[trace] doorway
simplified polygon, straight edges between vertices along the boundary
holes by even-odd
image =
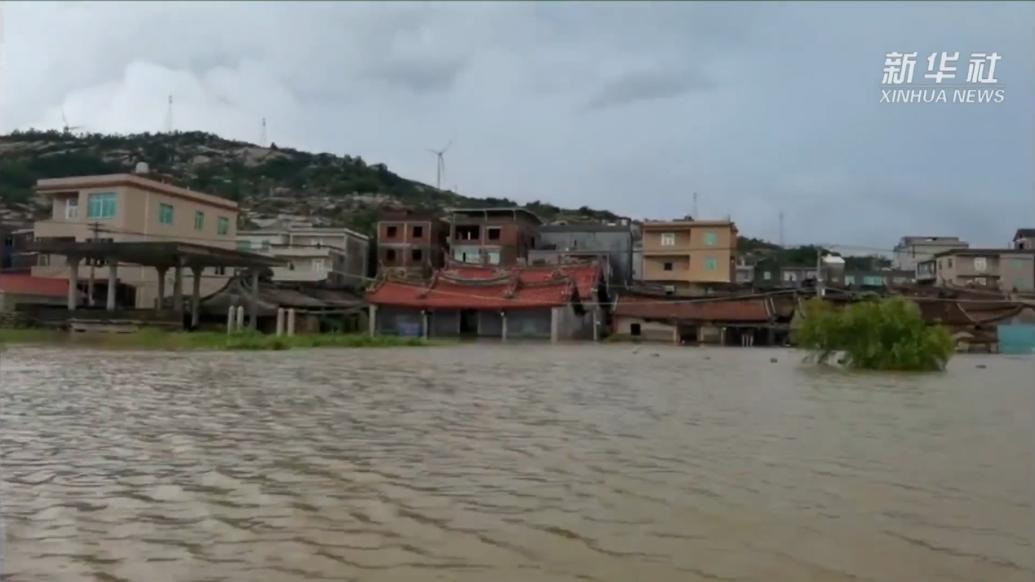
[[[460,336],[477,336],[478,332],[478,312],[475,310],[460,310]]]

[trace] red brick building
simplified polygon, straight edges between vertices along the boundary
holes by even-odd
[[[538,228],[543,222],[534,214],[528,210],[517,208],[462,209],[448,209],[449,233],[449,255],[452,261],[460,263],[495,266],[527,265],[528,251],[534,247]]]
[[[446,249],[447,226],[440,218],[428,213],[422,213],[406,210],[384,213],[377,225],[377,246],[378,272],[392,276],[405,278],[424,279],[429,278],[434,270],[443,266]]]

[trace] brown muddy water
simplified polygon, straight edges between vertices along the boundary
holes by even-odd
[[[993,356],[959,356],[944,375],[852,374],[802,365],[800,354],[783,350],[607,346],[496,346],[404,349],[317,350],[268,353],[140,353],[10,348],[0,362],[0,509],[4,538],[0,577],[6,582],[45,580],[248,581],[354,580],[533,581],[1019,581],[1032,579],[1033,360]]]

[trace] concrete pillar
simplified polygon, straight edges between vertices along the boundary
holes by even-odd
[[[295,335],[295,330],[296,312],[294,308],[287,309],[287,320],[286,324],[287,332],[287,336],[291,337]]]
[[[276,331],[275,333],[277,337],[284,335],[285,327],[285,309],[278,307],[276,317]]]
[[[237,306],[235,316],[235,331],[243,331],[244,327],[244,312],[245,314],[244,306]]]
[[[182,266],[178,260],[174,268],[173,299],[173,310],[179,317],[182,323],[183,309],[182,274]]]
[[[106,304],[106,311],[115,311],[117,283],[117,261],[111,261],[108,267],[108,276]]]
[[[69,272],[67,306],[69,311],[76,311],[78,300],[78,270],[80,259],[77,257],[68,257]]]
[[[426,310],[422,310],[421,314],[422,336],[426,340],[429,336],[429,315]]]
[[[249,325],[251,330],[257,330],[258,322],[258,305],[259,283],[259,274],[257,269],[252,271],[251,280],[251,292],[249,298],[250,318]]]
[[[235,323],[236,307],[232,305],[228,308],[226,328],[228,334],[234,333],[235,328]]]
[[[165,278],[167,271],[167,267],[157,267],[158,281],[157,292],[158,294],[156,310],[162,310],[164,305],[165,291]]]
[[[596,306],[592,306],[592,338],[594,342],[599,342],[599,308]]]
[[[376,325],[377,305],[369,305],[369,316],[368,320],[369,334],[372,337],[376,335],[377,326]]]
[[[196,329],[199,325],[200,319],[200,292],[201,280],[203,272],[203,267],[195,266],[191,266],[192,276],[191,313],[191,325],[192,329]]]
[[[501,310],[500,314],[501,318],[501,340],[505,342],[507,341],[507,337],[508,333],[506,312]]]
[[[95,305],[94,295],[95,289],[95,268],[94,259],[88,259],[90,266],[87,289],[87,305],[91,307]]]
[[[562,307],[553,307],[551,310],[551,343],[558,343],[560,338],[561,312]]]

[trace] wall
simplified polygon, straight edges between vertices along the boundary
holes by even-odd
[[[0,312],[9,312],[14,311],[16,305],[21,304],[35,304],[58,305],[60,306],[67,305],[67,297],[58,297],[33,295],[15,294],[0,292]]]
[[[515,310],[507,312],[507,332],[508,339],[527,338],[549,339],[551,332],[551,313],[549,309],[537,309],[533,310]]]
[[[499,311],[478,311],[478,336],[483,337],[491,337],[498,338],[502,337],[502,319]]]
[[[1035,255],[1030,254],[1003,254],[1000,263],[1001,289],[1005,291],[1013,291],[1028,292],[1035,291]]]
[[[399,335],[406,333],[413,336],[415,331],[419,336],[422,323],[422,315],[420,310],[388,307],[378,307],[376,314],[376,327],[377,333],[387,335]]]
[[[455,337],[459,335],[460,323],[460,316],[459,311],[455,310],[444,311],[436,310],[430,314],[430,328],[429,333],[431,337]]]
[[[577,314],[571,304],[552,308],[552,335],[556,333],[556,339],[562,341],[567,340],[592,339],[592,326],[591,313],[587,312],[582,314]]]
[[[644,341],[654,341],[676,343],[677,339],[677,331],[676,326],[662,322],[650,321],[634,317],[618,316],[614,316],[613,331],[614,335],[623,337],[634,338],[632,334],[632,325],[637,324],[641,327],[641,332],[639,338]]]
[[[625,283],[631,280],[633,276],[632,248],[633,244],[631,231],[627,229],[619,230],[560,230],[552,231],[548,229],[540,229],[537,246],[542,247],[555,246],[557,251],[562,254],[566,251],[578,253],[583,252],[597,252],[606,253],[612,270],[610,279],[611,283]],[[537,253],[530,251],[530,255]]]

